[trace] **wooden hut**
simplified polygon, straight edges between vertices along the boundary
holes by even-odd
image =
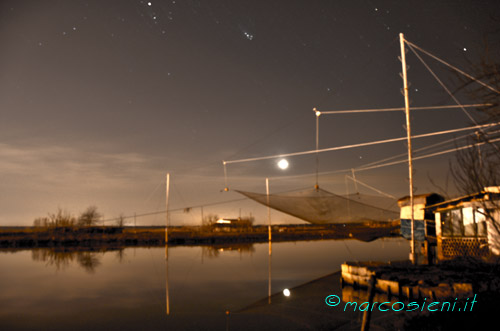
[[[419,263],[429,264],[435,263],[437,241],[436,240],[436,235],[435,216],[432,211],[428,207],[444,201],[444,199],[440,194],[433,193],[414,196],[413,210],[414,228],[414,237],[416,244],[416,252]],[[402,236],[408,240],[412,240],[411,217],[411,203],[409,195],[398,200],[398,204],[400,208],[401,232]]]
[[[491,254],[500,255],[500,187],[487,187],[483,191],[454,199],[441,202],[427,207],[426,211],[433,211],[436,216],[436,225],[437,251],[439,259],[448,259],[460,256],[485,256]]]

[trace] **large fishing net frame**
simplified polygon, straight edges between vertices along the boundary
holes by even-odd
[[[329,224],[350,223],[373,222],[388,222],[399,218],[397,202],[393,199],[386,197],[381,197],[357,193],[344,196],[338,195],[319,188],[309,189],[277,194],[264,194],[235,190],[239,193],[257,202],[284,213],[304,220],[314,224]]]
[[[397,206],[393,199],[357,194],[342,196],[320,189],[318,185],[319,153],[351,148],[374,145],[406,140],[410,143],[411,139],[434,136],[467,130],[478,130],[484,134],[488,128],[496,126],[500,123],[489,123],[485,125],[479,125],[471,116],[465,107],[490,107],[492,104],[484,104],[462,105],[431,69],[417,52],[417,50],[498,94],[500,91],[464,72],[407,40],[400,33],[402,59],[404,55],[405,45],[411,50],[455,102],[457,105],[450,105],[423,107],[412,107],[413,110],[447,109],[460,108],[476,126],[410,136],[409,130],[407,137],[403,137],[330,148],[319,149],[319,117],[323,114],[341,114],[398,111],[404,110],[409,118],[409,109],[408,104],[403,108],[368,109],[352,110],[318,111],[315,107],[313,110],[316,116],[316,149],[314,150],[279,155],[259,157],[229,161],[223,161],[226,184],[225,190],[228,191],[226,165],[230,163],[246,162],[283,157],[311,154],[316,154],[316,187],[313,189],[284,194],[261,194],[242,191],[238,192],[264,205],[310,222],[319,224],[376,221],[387,221],[399,218]],[[412,153],[409,146],[408,156],[409,160],[400,160],[365,167],[359,170],[364,170],[409,162],[410,182],[412,183],[411,174]],[[472,148],[474,145],[461,146],[412,158],[415,160],[455,152],[460,149]],[[404,80],[406,85],[406,65],[403,61]],[[410,189],[413,195],[413,189],[410,183]]]

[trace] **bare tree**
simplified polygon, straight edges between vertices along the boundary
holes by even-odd
[[[457,153],[456,163],[450,165],[457,189],[464,194],[470,194],[482,191],[487,186],[498,186],[500,182],[500,142],[495,141],[500,138],[500,130],[495,127],[477,131],[469,137],[468,144],[471,148],[462,150]],[[498,41],[500,36],[500,30],[489,33],[490,40],[495,40],[493,44],[488,42],[486,36],[484,41],[485,47],[483,54],[478,63],[470,63],[470,70],[473,74],[473,79],[458,76],[459,87],[454,91],[457,93],[464,90],[470,98],[480,103],[490,105],[480,109],[475,113],[477,121],[481,123],[495,123],[500,121],[500,45]],[[478,84],[479,81],[488,85]]]
[[[486,187],[500,186],[500,130],[496,127],[479,130],[469,136],[467,143],[468,148],[457,152],[455,162],[450,163],[450,169],[456,188],[464,195],[468,195],[483,192]],[[486,43],[485,52],[478,64],[470,64],[475,79],[461,79],[460,86],[457,91],[465,90],[470,98],[482,104],[490,104],[479,110],[476,114],[479,123],[495,123],[500,122],[500,45],[492,47]],[[499,221],[496,216],[496,210],[500,209],[500,202],[497,197],[488,200],[482,199],[481,213],[491,222],[499,233]],[[489,86],[477,84],[477,80]],[[499,33],[496,31],[497,38]]]
[[[125,221],[125,216],[122,214],[120,214],[116,220],[116,225],[119,227],[124,227]]]
[[[68,212],[61,209],[58,209],[57,213],[50,213],[45,217],[36,218],[32,224],[36,227],[42,227],[46,228],[51,227],[51,228],[66,227],[74,227],[76,223],[76,219]]]
[[[82,212],[78,219],[78,225],[81,226],[93,226],[97,225],[100,220],[102,216],[97,210],[97,207],[93,206],[89,206],[84,212]]]
[[[494,186],[499,186],[500,182],[500,151],[498,145],[492,141],[491,137],[485,137],[482,133],[475,136],[471,136],[468,140],[468,144],[473,147],[464,150],[458,151],[456,155],[456,162],[450,164],[451,172],[458,190],[463,194],[467,195],[483,191],[485,187]]]
[[[209,214],[205,216],[204,216],[202,221],[202,225],[208,227],[212,226],[216,223],[219,218],[216,214]]]

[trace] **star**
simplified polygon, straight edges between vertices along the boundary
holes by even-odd
[[[255,37],[253,35],[247,32],[244,32],[245,37],[249,40],[251,40]]]

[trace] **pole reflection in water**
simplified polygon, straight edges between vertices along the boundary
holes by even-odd
[[[165,248],[166,270],[166,314],[168,315],[170,314],[169,297],[169,293],[168,272],[168,246],[169,238],[168,240],[169,218],[169,195],[170,179],[170,175],[171,174],[167,173],[166,178],[166,216],[165,237]]]
[[[169,276],[168,269],[169,263],[168,248],[168,244],[165,245],[165,250],[166,268],[166,315],[170,315],[170,306],[169,287],[169,281],[168,274]]]
[[[267,200],[268,222],[268,240],[269,244],[268,261],[268,304],[271,304],[271,263],[272,249],[272,245],[271,218],[271,212],[269,200],[270,199],[269,194],[270,194],[269,189],[269,180],[270,179],[266,178],[266,192]]]
[[[271,271],[272,263],[271,265],[272,253],[272,243],[270,239],[269,242],[268,261],[268,303],[271,304],[271,293],[272,295],[271,286]]]

